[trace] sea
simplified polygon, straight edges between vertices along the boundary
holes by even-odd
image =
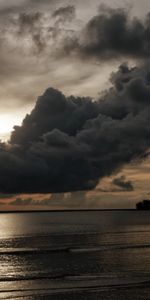
[[[122,210],[99,211],[56,211],[50,212],[0,213],[0,299],[33,300],[37,299],[68,300],[102,300],[109,299],[113,300],[144,299],[150,299],[150,211]]]

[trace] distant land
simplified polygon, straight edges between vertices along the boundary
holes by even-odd
[[[68,209],[62,210],[64,209],[60,210],[59,209],[57,210],[18,210],[8,211],[10,210],[3,211],[5,210],[1,211],[0,210],[0,214],[3,213],[9,213],[7,214],[12,213],[44,213],[59,212],[57,213],[66,212],[88,212],[105,211],[136,211],[136,208],[130,208],[128,209]]]
[[[147,200],[144,200],[140,202],[139,201],[136,205],[137,210],[150,210],[150,200],[146,199]]]

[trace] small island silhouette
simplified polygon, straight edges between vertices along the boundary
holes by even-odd
[[[150,210],[150,200],[146,199],[142,201],[137,203],[136,205],[136,209],[139,210]]]

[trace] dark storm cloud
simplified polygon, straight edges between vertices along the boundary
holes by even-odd
[[[102,177],[108,176],[117,171],[126,164],[133,160],[145,157],[150,145],[150,126],[149,122],[150,116],[150,69],[149,65],[138,68],[133,68],[129,69],[127,65],[121,65],[118,71],[112,75],[112,79],[113,87],[106,91],[101,99],[95,103],[91,98],[72,97],[65,97],[62,93],[57,90],[50,88],[38,99],[35,107],[30,114],[25,117],[21,126],[15,127],[10,140],[10,144],[1,144],[0,151],[0,192],[5,193],[58,193],[70,191],[93,189]]]
[[[102,60],[109,59],[117,59],[121,57],[143,58],[150,58],[150,13],[147,14],[144,20],[139,19],[134,17],[130,18],[129,12],[122,9],[112,9],[107,8],[103,9],[100,9],[99,13],[95,16],[91,18],[82,31],[72,39],[67,39],[64,44],[64,48],[66,51],[71,53],[71,51],[75,52],[83,57],[94,57]]]
[[[114,185],[125,191],[133,191],[134,189],[132,182],[130,180],[126,180],[126,177],[122,175],[122,176],[116,178],[112,181],[113,185]]]

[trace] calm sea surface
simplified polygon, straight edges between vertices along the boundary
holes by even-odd
[[[24,213],[0,214],[0,299],[22,299],[26,300],[41,299],[52,299],[62,300],[75,299],[79,300],[112,299],[116,300],[129,299],[150,299],[150,212],[146,211],[97,211],[89,212],[81,211],[76,212]]]

